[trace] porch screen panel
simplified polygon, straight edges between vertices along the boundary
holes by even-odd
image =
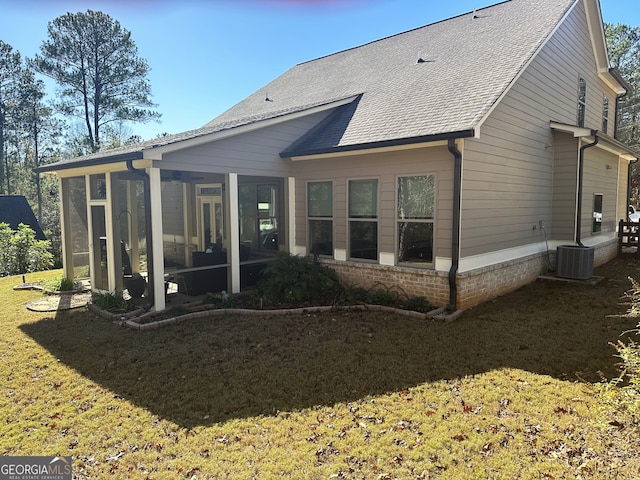
[[[310,252],[315,255],[320,255],[333,256],[333,184],[329,181],[323,181],[321,182],[309,182],[307,185],[307,214],[308,220],[309,244]]]
[[[164,263],[166,267],[181,267],[186,265],[185,252],[185,245],[186,241],[184,229],[184,217],[183,184],[178,182],[167,182],[163,181],[161,185],[162,197],[162,217]]]
[[[377,260],[378,256],[378,179],[366,179],[364,180],[350,180],[348,197],[349,225],[349,256],[354,259]]]
[[[423,176],[399,177],[397,188],[398,263],[429,264],[433,262],[434,215],[435,207],[435,177],[431,175]]]
[[[85,177],[79,177],[63,178],[62,182],[63,194],[66,198],[66,205],[68,205],[68,209],[65,213],[68,217],[68,223],[70,230],[67,234],[67,241],[71,243],[72,252],[73,272],[74,278],[88,278],[90,274],[89,241],[88,234],[87,197]]]

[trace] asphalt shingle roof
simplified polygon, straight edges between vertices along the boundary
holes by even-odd
[[[267,115],[271,110],[291,108],[296,105],[319,103],[322,99],[339,96],[362,95],[346,118],[347,107],[341,107],[343,114],[334,118],[342,125],[331,127],[330,135],[319,129],[296,144],[300,150],[341,147],[470,130],[475,127],[555,28],[575,0],[511,0],[499,4],[393,36],[297,65],[267,85],[207,124],[207,128],[249,115]],[[264,101],[266,91],[271,101]],[[341,130],[339,138],[335,137],[337,130]]]
[[[25,197],[20,195],[0,195],[0,223],[7,223],[12,230],[17,230],[20,223],[27,225],[35,232],[35,238],[38,240],[46,240],[46,236],[38,223],[34,213]]]
[[[494,5],[297,65],[205,125],[201,128],[112,150],[101,152],[43,167],[42,170],[53,170],[91,161],[135,154],[155,148],[305,110],[351,97],[358,97],[351,104],[340,107],[324,122],[293,145],[298,152],[314,151],[467,131],[475,128],[577,0],[508,0]]]

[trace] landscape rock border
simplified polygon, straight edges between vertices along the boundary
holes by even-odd
[[[154,312],[145,312],[141,310],[124,313],[114,313],[104,310],[89,302],[87,308],[94,313],[104,318],[134,330],[141,331],[153,330],[164,326],[171,325],[190,320],[230,314],[262,316],[296,314],[302,314],[319,313],[331,311],[382,311],[406,316],[422,320],[427,319],[450,321],[457,319],[464,311],[458,310],[454,312],[448,312],[444,306],[426,313],[419,312],[378,305],[365,304],[346,306],[321,306],[284,309],[268,309],[259,310],[239,308],[211,308],[155,321],[143,322],[158,314]]]

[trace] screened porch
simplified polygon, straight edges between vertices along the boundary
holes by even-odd
[[[264,267],[274,259],[279,250],[286,250],[284,230],[287,180],[283,178],[178,171],[170,170],[130,168],[126,170],[102,173],[88,173],[61,178],[63,235],[65,276],[89,280],[93,290],[126,292],[135,297],[148,298],[157,311],[165,308],[166,296],[176,292],[192,296],[224,291],[235,293],[255,286]]]

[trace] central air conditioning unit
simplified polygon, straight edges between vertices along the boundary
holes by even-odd
[[[594,247],[571,245],[557,246],[556,269],[556,276],[562,278],[581,280],[587,280],[593,276],[594,252]]]

